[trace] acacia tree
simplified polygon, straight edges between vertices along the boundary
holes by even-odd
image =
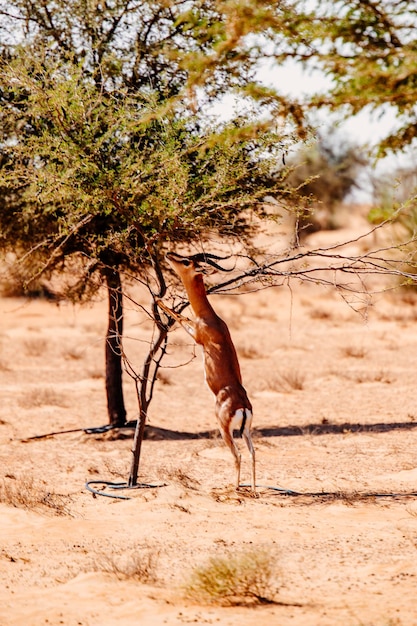
[[[228,3],[167,1],[143,2],[116,0],[112,3],[55,0],[4,0],[0,1],[1,27],[1,185],[2,190],[1,241],[3,250],[14,250],[24,283],[70,268],[75,278],[65,289],[66,296],[87,300],[103,282],[107,285],[109,301],[109,321],[106,345],[106,383],[110,426],[122,426],[126,415],[122,393],[121,338],[123,318],[121,272],[145,273],[159,262],[162,245],[168,241],[202,240],[212,230],[226,237],[240,237],[248,241],[252,230],[244,211],[262,212],[260,200],[267,191],[282,191],[282,182],[271,176],[270,156],[282,149],[282,136],[268,132],[275,113],[269,95],[254,91],[254,99],[267,115],[235,120],[231,125],[209,131],[204,106],[230,88],[246,88],[252,76],[253,61],[239,44],[249,28],[242,28],[245,13],[252,23],[254,10],[246,12],[238,4],[233,8]],[[284,16],[277,5],[275,17]]]

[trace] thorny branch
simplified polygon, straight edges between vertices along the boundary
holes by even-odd
[[[389,254],[402,249],[417,242],[417,237],[412,238],[403,244],[383,247],[356,255],[343,253],[343,248],[355,244],[372,236],[389,222],[383,222],[364,234],[347,241],[311,250],[299,249],[296,253],[292,250],[287,254],[278,258],[274,255],[266,255],[263,261],[259,260],[256,262],[249,257],[245,257],[249,262],[248,267],[239,273],[226,280],[207,288],[208,293],[217,294],[226,293],[236,290],[245,285],[252,283],[256,285],[256,290],[280,285],[284,281],[292,278],[324,285],[330,285],[344,291],[358,292],[358,285],[344,282],[336,279],[338,275],[352,274],[358,277],[368,275],[377,275],[397,277],[409,282],[417,282],[417,274],[413,271],[404,271],[404,266],[408,264],[412,267],[417,265],[412,252],[408,257],[390,258]],[[329,272],[334,276],[332,280],[328,279]],[[320,260],[318,264],[313,263]]]

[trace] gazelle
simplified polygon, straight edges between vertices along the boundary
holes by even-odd
[[[206,381],[210,389],[216,397],[215,412],[223,440],[233,454],[236,468],[236,489],[240,486],[241,453],[233,437],[233,430],[238,428],[248,447],[251,458],[251,490],[256,493],[255,470],[255,453],[250,432],[252,420],[252,407],[242,383],[241,373],[236,351],[226,324],[215,312],[208,299],[203,280],[204,267],[200,264],[200,260],[216,269],[224,270],[213,261],[214,255],[202,254],[185,257],[175,253],[168,253],[167,258],[171,266],[180,278],[185,288],[195,319],[192,320],[171,310],[159,300],[158,305],[169,315],[179,322],[197,343],[202,346]]]

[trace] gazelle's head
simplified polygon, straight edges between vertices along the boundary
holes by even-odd
[[[189,256],[183,256],[173,252],[168,252],[166,257],[170,265],[182,280],[191,280],[198,275],[211,273],[213,270],[226,271],[230,271],[217,264],[214,260],[222,260],[222,258],[208,253],[202,253]]]

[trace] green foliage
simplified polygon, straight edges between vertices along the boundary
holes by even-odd
[[[384,198],[379,206],[372,206],[368,213],[367,218],[371,224],[380,224],[386,221],[392,220],[394,214],[394,210],[393,205],[389,202],[388,198]]]
[[[146,414],[160,360],[165,352],[168,328],[160,323],[154,299],[167,291],[163,269],[165,248],[183,244],[200,246],[213,236],[248,246],[264,213],[263,196],[289,194],[275,164],[291,137],[290,133],[274,132],[276,115],[286,113],[285,101],[268,94],[245,95],[253,113],[222,125],[210,119],[206,107],[227,92],[240,91],[252,80],[257,58],[245,37],[253,30],[260,29],[259,10],[282,22],[283,14],[278,5],[269,9],[266,3],[201,0],[186,2],[171,0],[114,0],[110,2],[53,0],[0,0],[0,254],[16,261],[7,273],[16,276],[24,294],[58,273],[60,286],[64,276],[71,278],[59,295],[86,301],[105,281],[112,307],[117,300],[117,331],[114,310],[109,308],[106,378],[109,418],[113,424],[123,423],[125,416],[121,390],[119,336],[122,332],[121,274],[139,280],[149,289],[152,309],[147,314],[156,317],[159,335],[150,342],[150,353],[144,361],[138,396],[141,414]],[[131,471],[132,483],[137,479],[136,456]]]
[[[274,587],[275,563],[269,551],[262,549],[254,549],[235,553],[230,553],[223,557],[212,557],[206,565],[195,568],[185,588],[186,595],[195,601],[226,606],[246,604],[258,604],[268,602],[273,602],[276,591]]]
[[[392,236],[398,243],[396,256],[400,255],[399,259],[402,270],[412,275],[416,273],[417,211],[417,176],[415,164],[408,167],[400,168],[392,173],[386,173],[382,176],[374,180],[374,192],[373,205],[368,215],[369,221],[374,224],[380,224],[384,222],[389,222],[393,225]],[[415,280],[411,277],[401,276],[401,286],[415,288]]]

